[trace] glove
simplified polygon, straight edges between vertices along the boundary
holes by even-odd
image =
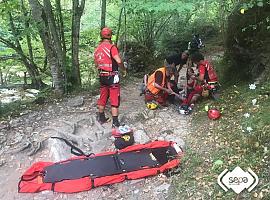
[[[123,70],[122,74],[123,72],[123,77],[126,77],[127,75],[127,70]]]
[[[125,60],[125,62],[123,62],[124,68],[127,69],[128,68],[128,64]]]
[[[125,69],[123,71],[123,77],[126,77],[127,75],[128,62],[127,64],[126,60],[123,64],[123,65]]]

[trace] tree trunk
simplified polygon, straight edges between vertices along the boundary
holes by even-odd
[[[106,21],[106,0],[102,0],[102,4],[101,17],[101,29],[105,27]]]
[[[28,48],[29,57],[32,62],[34,61],[32,46],[31,38],[30,34],[27,34],[26,36]],[[24,5],[24,0],[21,0],[21,8],[24,15],[24,24],[26,29],[29,29],[29,20],[27,19],[28,15],[26,9]]]
[[[79,5],[79,0],[73,0],[73,4],[72,27],[72,67],[73,71],[72,80],[74,85],[77,86],[81,86],[80,68],[79,63],[79,40],[80,28],[80,24],[81,16],[82,16],[85,4],[85,0],[81,0],[81,2]]]
[[[32,81],[32,85],[36,88],[38,89],[42,88],[45,84],[41,80],[37,65],[34,63],[33,59],[27,57],[25,53],[23,51],[20,42],[18,38],[18,33],[14,23],[13,17],[11,13],[9,11],[8,13],[8,17],[11,31],[14,37],[14,40],[15,44],[13,44],[13,42],[7,40],[1,37],[0,40],[9,47],[15,50],[20,56],[20,60],[22,61],[30,75]],[[32,46],[30,46],[29,49],[30,52],[32,52]],[[31,39],[30,38],[30,36],[26,36],[28,37],[27,40]],[[33,54],[30,55],[33,57]]]
[[[63,52],[65,59],[66,57],[66,45],[65,41],[64,26],[62,13],[61,2],[60,0],[56,0],[55,3],[56,1],[56,10],[58,14],[59,20],[60,37],[60,40],[62,44]]]
[[[27,72],[24,72],[24,86],[27,86]]]
[[[61,70],[61,63],[59,63],[56,47],[54,45],[54,41],[50,32],[48,29],[49,25],[48,20],[43,7],[39,2],[38,0],[29,0],[29,4],[31,8],[32,12],[32,15],[37,24],[37,25],[39,32],[40,37],[46,54],[51,71],[52,77],[53,86],[55,87],[55,91],[58,93],[63,93],[63,78]],[[62,51],[61,49],[60,52]]]
[[[3,75],[1,67],[0,69],[0,84],[3,85],[4,85]]]
[[[127,51],[127,17],[126,4],[126,0],[124,0],[124,5],[125,3],[124,10],[124,53],[128,52]]]
[[[60,40],[59,33],[58,33],[55,21],[54,15],[52,10],[52,6],[50,0],[43,0],[44,4],[44,11],[46,15],[48,21],[48,25],[52,38],[53,42],[56,52],[56,56],[58,60],[59,64],[62,68],[61,68],[63,71],[63,53],[62,46]]]
[[[226,3],[225,0],[221,0],[220,5],[220,15],[221,33],[222,33],[223,45],[225,45],[225,24],[227,21],[226,12],[225,14],[226,10],[225,11],[226,7]]]
[[[123,0],[122,1],[122,5],[119,16],[118,21],[118,27],[116,35],[116,39],[115,43],[118,44],[119,37],[121,26],[122,18],[122,14],[124,9]]]
[[[63,65],[63,69],[65,84],[65,91],[67,91],[67,65],[66,60],[67,62],[66,52],[67,52],[65,39],[64,28],[63,16],[62,14],[61,1],[59,0],[55,0],[56,7],[56,11],[58,16],[59,22],[59,32],[60,40],[62,48],[62,53],[63,57],[62,59]]]
[[[40,77],[40,74],[38,68],[35,63],[34,60],[32,44],[31,38],[30,34],[27,34],[26,37],[28,49],[29,57],[30,64],[36,68],[35,72],[37,76],[36,79],[38,79],[36,84],[37,84],[38,89],[39,88],[41,88],[45,85],[42,81]],[[24,0],[21,0],[21,4],[22,12],[23,12],[25,19],[24,17],[25,22],[24,22],[26,30],[27,28],[28,30],[30,26],[29,25],[29,20],[27,20],[28,15],[26,9],[24,5]]]

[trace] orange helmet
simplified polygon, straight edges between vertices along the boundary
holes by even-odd
[[[221,114],[219,110],[215,109],[211,109],[209,110],[208,111],[208,115],[209,119],[211,119],[215,120],[219,118],[220,118]]]
[[[111,39],[112,35],[112,30],[110,28],[106,27],[105,27],[101,30],[101,34],[100,32],[101,36],[101,38],[104,39]]]

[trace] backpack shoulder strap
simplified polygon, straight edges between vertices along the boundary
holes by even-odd
[[[116,45],[112,44],[111,48],[110,48],[110,57],[111,57],[111,61],[112,61],[113,69],[114,70],[114,66],[117,66],[118,67],[118,65],[114,58],[113,57],[111,52],[111,50],[114,47],[117,48]],[[118,68],[117,68],[118,69]],[[118,70],[117,71],[118,71]]]

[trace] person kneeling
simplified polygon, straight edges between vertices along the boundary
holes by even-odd
[[[173,95],[175,94],[171,87],[169,82],[170,78],[174,73],[174,67],[173,67],[169,65],[168,66],[164,66],[158,69],[152,74],[148,77],[147,86],[145,94],[145,102],[148,103],[154,101],[161,105],[162,106],[166,106],[166,101],[169,95]]]

